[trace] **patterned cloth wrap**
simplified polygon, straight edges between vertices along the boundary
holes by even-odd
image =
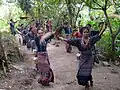
[[[49,82],[54,82],[54,77],[52,69],[50,68],[50,64],[47,52],[38,52],[37,57],[36,67],[38,72],[39,72],[40,76],[38,80],[38,84],[39,83],[43,85],[49,85]]]

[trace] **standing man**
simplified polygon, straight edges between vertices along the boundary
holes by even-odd
[[[18,21],[14,22],[11,18],[10,20],[10,24],[9,22],[10,26],[11,34],[15,36],[16,33],[15,28],[15,23],[18,23],[16,22]]]
[[[65,37],[66,39],[70,39],[71,37],[70,38],[71,34],[71,24],[70,26],[68,22],[64,22],[63,27],[65,33]],[[70,44],[66,43],[65,45],[66,49],[66,52],[71,53],[72,49],[72,46]]]

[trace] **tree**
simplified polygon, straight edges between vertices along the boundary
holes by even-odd
[[[70,19],[70,23],[71,25],[75,25],[78,17],[79,17],[79,12],[83,9],[84,5],[83,2],[82,2],[79,0],[65,0],[67,7],[68,14]]]

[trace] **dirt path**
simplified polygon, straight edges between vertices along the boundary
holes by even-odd
[[[84,87],[78,85],[76,79],[77,61],[75,56],[77,52],[77,50],[74,46],[73,48],[73,52],[70,54],[65,52],[64,45],[63,43],[60,43],[60,47],[55,47],[54,45],[50,44],[48,46],[48,50],[51,66],[54,72],[55,76],[55,83],[51,84],[52,85],[48,87],[44,87],[40,85],[37,83],[37,79],[36,72],[33,70],[34,66],[34,62],[32,53],[25,48],[27,47],[22,46],[21,49],[25,54],[25,61],[13,66],[17,69],[12,69],[11,73],[8,77],[1,80],[0,81],[0,90],[84,90]],[[89,90],[120,90],[120,68],[116,67],[117,66],[108,67],[104,67],[100,65],[98,65],[93,69],[94,87]],[[113,69],[118,72],[111,73],[111,69],[112,71]],[[51,43],[53,43],[52,41]]]

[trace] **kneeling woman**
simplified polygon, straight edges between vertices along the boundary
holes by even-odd
[[[77,76],[79,86],[80,85],[86,86],[85,87],[87,90],[89,86],[89,82],[90,80],[90,85],[93,86],[92,76],[91,72],[92,73],[93,58],[92,55],[92,48],[97,41],[99,41],[101,36],[105,29],[101,30],[101,31],[98,35],[91,37],[90,36],[90,31],[88,27],[83,27],[82,30],[82,38],[71,39],[67,40],[69,39],[65,39],[61,37],[60,38],[60,39],[70,44],[71,45],[72,45],[76,46],[81,53],[79,60],[79,68],[76,76]]]
[[[51,33],[47,33],[46,35],[43,35],[43,31],[42,30],[38,30],[38,33],[36,34],[38,34],[36,38],[35,39],[36,44],[37,48],[37,61],[36,66],[38,73],[39,71],[40,76],[38,80],[38,84],[39,83],[43,85],[48,86],[49,84],[49,82],[54,82],[54,77],[52,69],[50,68],[50,64],[47,51],[46,48],[47,48],[47,44],[48,40],[49,40],[55,36]]]

